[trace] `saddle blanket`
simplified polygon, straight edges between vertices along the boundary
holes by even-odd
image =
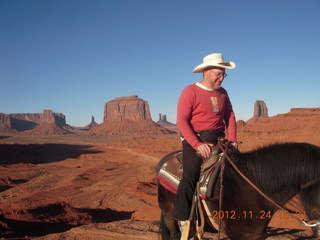
[[[162,159],[155,168],[158,173],[157,178],[160,184],[169,191],[176,194],[179,184],[181,180],[183,171],[182,162],[182,151],[178,151],[169,154]],[[200,191],[202,199],[207,200],[213,196],[213,187],[218,177],[220,168],[220,156],[218,160],[214,162],[209,168],[202,169],[199,180],[200,184]]]

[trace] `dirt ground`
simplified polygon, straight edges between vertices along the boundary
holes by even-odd
[[[71,239],[91,240],[96,239],[133,239],[159,239],[159,217],[160,213],[157,204],[157,199],[154,166],[167,153],[180,149],[180,141],[177,135],[159,138],[145,137],[114,141],[99,140],[87,138],[63,137],[41,138],[14,135],[0,137],[0,239],[46,239],[50,240]],[[311,230],[298,224],[293,220],[275,216],[270,224],[267,240],[278,239],[289,239],[296,240],[313,239]],[[217,235],[208,233],[204,236],[208,239],[216,239]],[[299,203],[296,198],[290,205],[298,207]]]

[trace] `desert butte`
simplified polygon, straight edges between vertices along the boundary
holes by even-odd
[[[134,137],[130,137],[130,133],[126,136],[113,136],[109,131],[106,135],[100,134],[105,127],[99,126],[92,134],[65,134],[52,136],[16,133],[0,134],[0,236],[4,239],[46,239],[50,240],[71,239],[159,239],[159,219],[160,213],[157,201],[156,178],[154,167],[162,157],[171,152],[181,149],[181,143],[178,134],[171,131],[165,131],[159,134],[158,130],[153,134],[139,136],[133,131]],[[293,109],[289,112],[272,117],[257,118],[248,123],[238,122],[238,135],[241,142],[239,151],[247,151],[276,142],[305,142],[320,146],[320,108]],[[312,239],[312,231],[293,220],[280,218],[275,214],[269,226],[267,239]],[[292,209],[299,209],[299,195],[286,204]],[[216,238],[216,233],[206,233],[205,238]]]

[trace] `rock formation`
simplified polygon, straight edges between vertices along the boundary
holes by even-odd
[[[167,120],[166,115],[161,115],[163,114],[159,113],[159,121],[157,122],[163,122],[167,123],[168,121]]]
[[[163,127],[168,129],[172,131],[178,132],[178,130],[175,124],[171,123],[172,122],[167,121],[166,115],[161,115],[163,114],[159,113],[159,119],[156,123]]]
[[[264,101],[260,100],[258,100],[255,102],[254,109],[254,113],[253,115],[255,118],[268,117],[268,110],[266,105]]]
[[[61,113],[55,113],[51,110],[44,110],[43,113],[22,113],[8,114],[0,113],[0,132],[4,133],[17,132],[25,132],[26,134],[37,135],[52,135],[69,133],[70,132],[66,129],[71,127],[66,124],[65,116]]]
[[[89,133],[91,135],[114,136],[142,136],[158,134],[164,134],[171,133],[171,131],[160,126],[152,121],[149,106],[147,102],[139,98],[135,95],[131,96],[119,97],[106,103],[104,107],[104,122],[98,126],[92,129]]]
[[[3,132],[18,132],[32,129],[33,128],[38,124],[40,123],[40,114],[34,113],[21,113],[7,114],[1,113],[0,119],[0,131]]]
[[[31,130],[25,131],[24,133],[28,135],[36,135],[34,136],[43,135],[49,135],[47,136],[58,135],[67,134],[72,133],[67,129],[71,129],[71,127],[66,124],[65,116],[63,114],[59,113],[55,113],[51,110],[44,110],[42,114],[40,116],[40,122],[36,127]]]
[[[246,122],[242,120],[238,120],[236,123],[237,127],[244,127],[246,124]]]
[[[130,121],[142,121],[144,120],[151,121],[151,118],[149,106],[147,102],[139,98],[135,95],[131,96],[123,97],[119,97],[106,103],[104,109],[104,122],[123,121],[129,120]]]
[[[62,127],[66,125],[66,123],[65,116],[61,113],[55,113],[51,110],[44,110],[42,114],[40,116],[40,123],[45,123],[43,122],[50,123],[54,123],[59,126]]]
[[[6,114],[2,113],[0,113],[0,132],[5,133],[13,132],[14,130],[12,129],[10,117]]]
[[[255,120],[260,118],[264,118],[268,117],[268,110],[266,105],[264,101],[260,100],[257,100],[254,105],[254,110],[253,117],[249,119],[246,123],[251,123],[255,121]]]
[[[74,130],[77,131],[77,130],[81,132],[82,131],[88,131],[95,127],[96,126],[100,125],[99,124],[95,122],[94,116],[92,116],[91,121],[89,124],[84,127],[74,127]]]
[[[90,129],[98,125],[99,125],[99,124],[95,122],[94,116],[92,116],[91,121],[86,127],[85,125],[85,128]]]

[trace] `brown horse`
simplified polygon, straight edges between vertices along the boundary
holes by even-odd
[[[283,144],[276,144],[245,153],[242,153],[236,150],[228,150],[228,156],[240,171],[263,192],[270,197],[278,204],[283,205],[296,194],[300,193],[301,198],[304,209],[300,213],[301,216],[305,213],[309,220],[320,220],[320,147],[305,143],[285,143]],[[279,209],[276,206],[265,199],[246,182],[226,160],[223,181],[223,194],[221,200],[222,205],[219,210],[219,194],[220,184],[215,185],[212,198],[206,201],[207,205],[212,213],[211,218],[221,221],[222,231],[232,240],[262,240],[266,238],[267,227],[273,214]],[[172,239],[173,240],[180,239],[181,236],[177,222],[172,216],[175,195],[167,190],[160,184],[158,184],[158,200],[161,211],[160,227],[162,240]],[[317,225],[314,229],[316,237],[320,235],[319,227]],[[168,155],[164,158],[169,159],[171,155]]]

